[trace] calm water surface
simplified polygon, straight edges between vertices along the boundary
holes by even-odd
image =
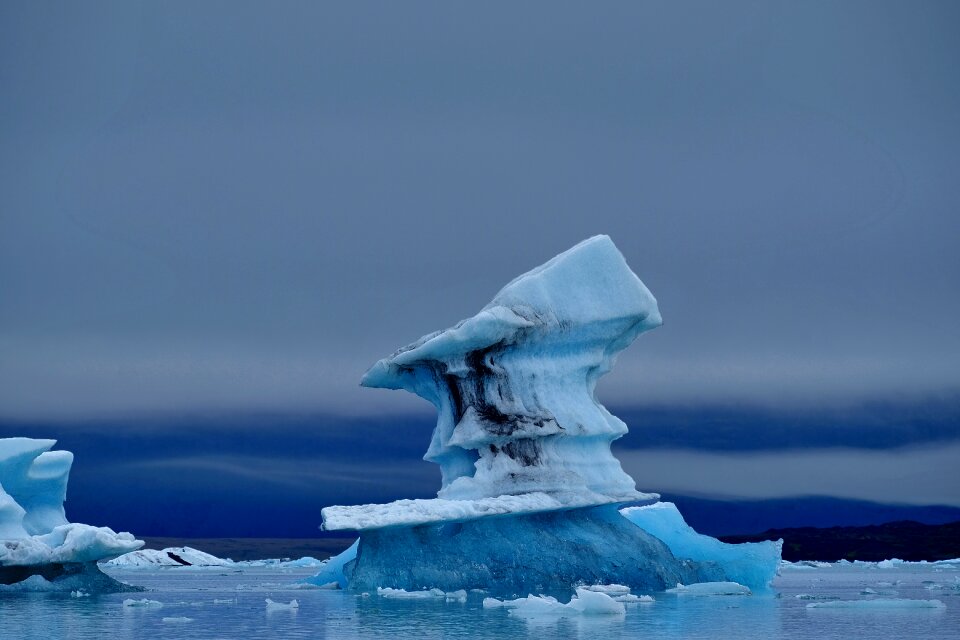
[[[707,638],[820,639],[831,638],[923,638],[927,640],[960,638],[960,569],[907,566],[888,569],[859,566],[785,570],[775,583],[774,594],[745,597],[681,597],[658,593],[654,604],[628,606],[625,617],[598,616],[521,618],[502,609],[481,609],[482,594],[471,594],[466,604],[431,601],[401,601],[336,591],[294,590],[288,586],[314,570],[247,569],[242,571],[216,569],[110,570],[117,579],[149,588],[149,592],[73,598],[68,594],[0,594],[0,639],[29,639],[123,640],[145,638],[205,639],[310,638],[472,638],[603,638],[686,639]],[[808,609],[798,594],[854,600],[888,597],[942,600],[946,609],[856,610]],[[264,598],[278,601],[300,600],[299,611],[266,611]],[[121,601],[130,597],[162,601],[162,608],[124,608]],[[190,618],[190,622],[163,622],[164,618]]]

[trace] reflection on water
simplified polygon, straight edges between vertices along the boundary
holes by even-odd
[[[116,578],[151,589],[145,596],[163,603],[163,607],[122,607],[123,594],[74,598],[67,594],[0,594],[0,637],[4,639],[46,640],[53,638],[85,640],[151,638],[202,639],[231,638],[451,638],[456,639],[523,638],[659,639],[674,638],[873,638],[922,637],[926,639],[960,638],[960,570],[908,567],[889,569],[839,567],[826,569],[788,570],[777,580],[775,593],[748,597],[687,597],[656,593],[656,603],[629,606],[625,616],[519,617],[504,609],[481,609],[483,594],[471,593],[467,604],[428,600],[397,600],[332,591],[290,589],[288,585],[312,572],[308,570],[112,570]],[[819,598],[861,599],[872,597],[868,590],[887,592],[889,597],[942,600],[946,609],[888,610],[806,609],[809,600],[794,597],[803,593]],[[300,604],[299,610],[266,610],[265,598],[286,602],[296,597]],[[163,618],[191,618],[192,622],[163,622]]]

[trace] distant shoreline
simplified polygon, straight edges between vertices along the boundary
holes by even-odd
[[[960,557],[960,521],[939,525],[928,525],[910,521],[900,521],[880,525],[819,528],[812,527],[773,529],[758,534],[719,536],[720,540],[731,543],[784,539],[783,559],[791,561],[814,560],[833,562],[842,559],[874,562],[894,558],[911,561],[926,561],[946,560]],[[189,546],[217,556],[238,561],[274,558],[296,558],[311,556],[321,560],[344,551],[356,538],[355,534],[338,537],[308,538],[215,538],[143,537],[147,548],[160,549],[172,547]]]
[[[772,529],[759,534],[720,536],[720,540],[731,543],[752,542],[783,538],[783,559],[791,561],[814,560],[833,562],[843,559],[875,562],[893,558],[909,561],[927,561],[948,560],[960,557],[960,521],[937,525],[931,525],[910,521],[899,521],[879,525],[819,528],[812,527]]]

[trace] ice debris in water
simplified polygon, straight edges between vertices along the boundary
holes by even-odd
[[[517,615],[524,616],[555,615],[563,616],[570,615],[621,615],[625,613],[624,605],[605,593],[579,587],[569,603],[561,603],[555,597],[529,595],[525,598],[510,600],[498,600],[494,598],[485,598],[482,603],[483,608],[506,608]]]
[[[751,595],[752,593],[748,587],[734,582],[723,581],[721,582],[710,582],[685,585],[678,583],[675,588],[667,589],[667,593],[689,596],[712,596]]]
[[[837,600],[826,602],[816,602],[805,605],[809,609],[827,608],[832,609],[865,609],[869,610],[878,609],[942,609],[946,606],[939,600],[897,599],[878,599],[852,600]]]
[[[86,597],[90,597],[91,593],[86,593],[84,590],[80,589],[78,590],[71,591],[71,597],[78,598]]]
[[[299,608],[299,603],[297,599],[293,599],[288,603],[276,602],[269,598],[265,598],[266,608],[268,611],[291,610],[295,610]]]
[[[587,590],[607,594],[616,601],[627,604],[646,603],[651,603],[655,601],[654,597],[647,595],[635,595],[630,593],[630,588],[624,585],[614,584],[599,584],[595,585],[586,585],[580,588]]]
[[[192,618],[181,616],[175,617],[163,617],[162,620],[163,623],[171,623],[175,624],[182,623],[188,623],[193,622]]]
[[[440,589],[420,590],[407,591],[403,589],[389,588],[380,588],[378,587],[376,591],[379,596],[387,598],[398,599],[443,599],[448,602],[466,602],[467,598],[467,592],[461,589],[456,591],[446,592]]]
[[[121,606],[128,607],[162,607],[164,604],[158,601],[144,598],[142,599],[124,599]]]
[[[126,532],[118,533],[109,528],[68,522],[63,507],[73,456],[69,451],[51,451],[56,440],[15,437],[0,439],[0,584],[13,586],[31,580],[20,590],[61,590],[67,592],[83,588],[89,592],[119,591],[129,589],[98,570],[96,563],[137,549],[144,544]]]
[[[650,592],[676,583],[736,580],[761,589],[776,573],[780,558],[780,544],[726,545],[691,530],[670,504],[648,512],[617,511],[623,504],[654,503],[658,494],[640,492],[611,452],[610,443],[627,433],[627,426],[596,401],[595,385],[612,367],[617,356],[641,334],[662,324],[657,302],[607,236],[595,236],[511,281],[477,314],[448,329],[429,334],[376,363],[363,377],[362,386],[412,391],[435,405],[439,416],[425,458],[440,465],[442,483],[435,500],[403,500],[383,505],[331,506],[321,510],[325,530],[360,530],[359,539],[350,549],[328,561],[310,582],[368,592],[380,587],[411,590],[430,586],[442,591],[483,588],[497,594],[562,591],[586,583],[617,583]]]

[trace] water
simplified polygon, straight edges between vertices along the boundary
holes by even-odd
[[[502,609],[482,609],[483,594],[472,593],[466,604],[437,601],[403,601],[336,591],[294,590],[289,585],[315,570],[267,569],[218,569],[110,570],[112,576],[150,589],[143,594],[115,594],[75,599],[68,594],[0,594],[0,639],[33,639],[121,640],[139,638],[213,639],[302,638],[418,638],[488,639],[493,638],[603,638],[686,639],[727,637],[768,639],[891,638],[960,639],[960,568],[907,565],[889,569],[866,566],[837,566],[814,569],[786,569],[776,581],[774,594],[745,597],[682,597],[658,593],[654,604],[629,606],[623,617],[520,618]],[[797,599],[798,594],[855,601],[876,598],[940,599],[946,609],[854,610],[807,609],[806,604],[823,600]],[[285,602],[295,598],[301,603],[298,611],[267,611],[264,598]],[[121,605],[129,597],[161,601],[163,608],[130,608]],[[192,622],[163,622],[164,618],[190,617]]]

